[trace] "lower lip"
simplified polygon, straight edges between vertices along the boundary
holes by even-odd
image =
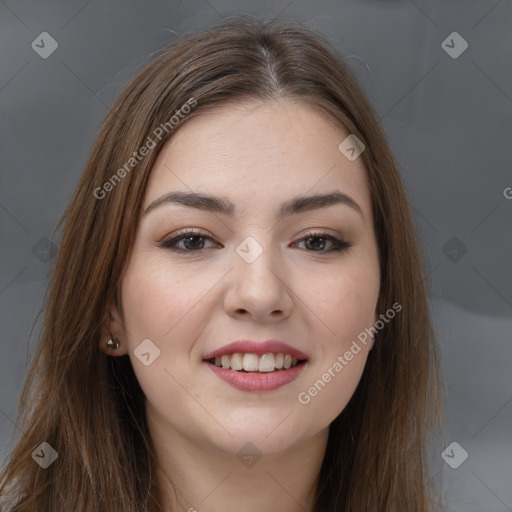
[[[235,388],[242,391],[259,392],[274,391],[291,382],[297,378],[306,365],[305,361],[292,368],[284,370],[283,369],[267,373],[246,373],[222,368],[208,362],[205,362],[212,372],[221,379]]]

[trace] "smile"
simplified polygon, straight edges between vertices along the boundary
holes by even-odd
[[[210,363],[215,365],[215,366],[242,372],[257,372],[266,373],[273,372],[277,370],[288,369],[295,367],[299,363],[298,359],[293,357],[289,354],[277,353],[267,353],[260,355],[252,353],[235,353],[230,355],[224,355],[210,359]]]
[[[203,356],[203,363],[218,377],[223,381],[238,390],[254,392],[274,391],[296,379],[306,366],[309,361],[309,356],[295,347],[278,340],[270,340],[259,342],[248,340],[237,340]]]
[[[260,355],[248,353],[236,353],[231,355],[226,355],[203,361],[212,372],[223,381],[239,391],[252,392],[267,392],[274,391],[294,381],[306,367],[307,360],[298,360],[287,354],[279,353],[275,354],[271,353]]]

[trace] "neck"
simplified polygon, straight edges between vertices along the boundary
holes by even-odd
[[[251,512],[278,510],[282,512],[312,512],[318,476],[327,444],[328,428],[282,452],[262,455],[258,461],[254,451],[249,448],[239,456],[214,446],[199,443],[186,434],[178,432],[167,423],[148,417],[148,424],[158,463],[156,476],[164,511],[203,512],[217,512],[221,510],[232,510],[235,503],[236,509]]]

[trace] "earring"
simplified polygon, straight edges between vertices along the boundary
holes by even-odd
[[[106,347],[114,350],[119,349],[120,345],[118,341],[113,338],[110,338],[106,344]]]

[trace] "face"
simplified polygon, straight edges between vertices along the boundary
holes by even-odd
[[[245,103],[217,108],[186,121],[172,140],[164,146],[151,172],[133,252],[124,273],[121,289],[122,313],[113,308],[115,334],[129,357],[147,400],[148,421],[171,435],[184,437],[202,448],[235,453],[249,440],[263,453],[275,453],[298,445],[322,432],[345,407],[360,380],[372,341],[360,342],[357,336],[376,322],[380,275],[366,171],[361,158],[349,162],[337,147],[350,133],[338,129],[305,104],[284,100],[270,103]],[[189,194],[186,204],[172,200],[175,193]],[[325,195],[323,202],[313,198]],[[239,340],[252,343],[231,344]],[[197,198],[198,194],[215,200]]]

